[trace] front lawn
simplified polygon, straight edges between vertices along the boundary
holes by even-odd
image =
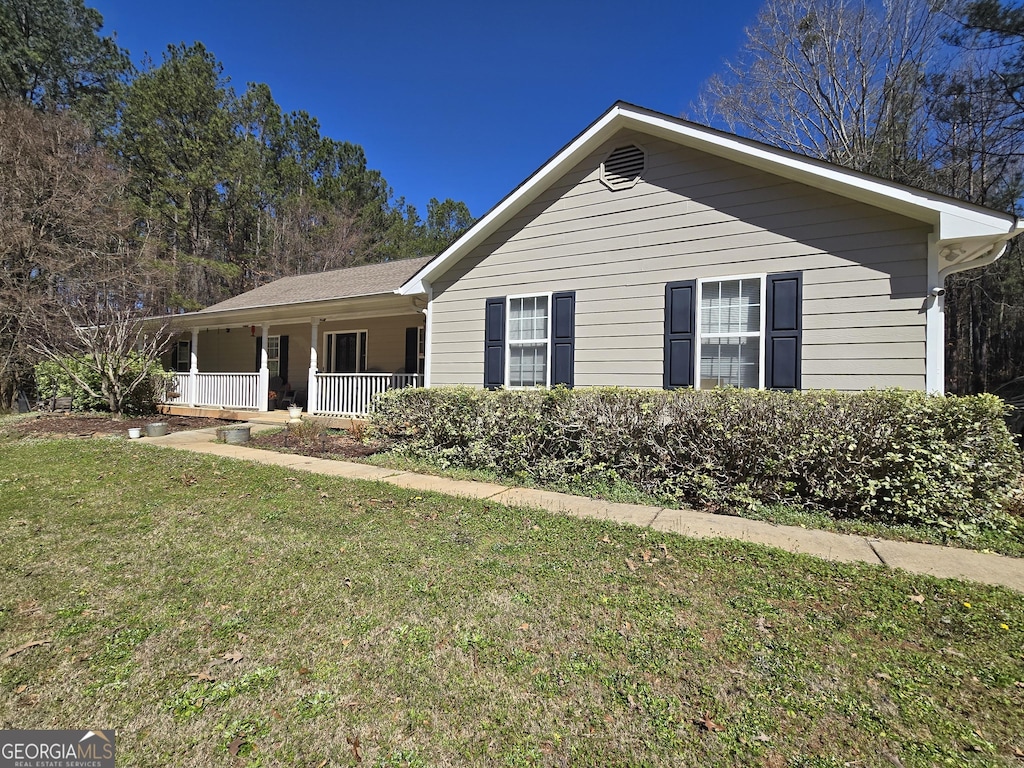
[[[117,728],[119,765],[405,766],[518,765],[673,766],[1020,765],[1024,703],[1024,595],[1000,589],[900,574],[877,567],[839,565],[736,542],[693,541],[669,534],[299,473],[113,439],[0,440],[0,722],[4,728]]]

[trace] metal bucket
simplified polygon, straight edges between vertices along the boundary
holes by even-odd
[[[241,444],[250,441],[250,426],[239,426],[237,427],[223,428],[222,432],[225,442],[229,444]]]
[[[168,435],[168,423],[152,423],[146,425],[145,430],[146,437],[158,437]]]

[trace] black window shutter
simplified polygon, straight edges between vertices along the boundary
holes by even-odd
[[[171,349],[171,360],[170,362],[172,371],[179,372],[179,346],[180,348],[179,340],[176,339]]]
[[[696,314],[696,280],[671,282],[666,285],[665,312],[664,389],[673,389],[694,386]]]
[[[505,363],[504,357],[505,345],[505,297],[486,299],[485,333],[484,387],[488,389],[496,389],[504,385]]]
[[[767,389],[799,390],[801,381],[802,311],[802,272],[793,272],[768,275],[767,280],[765,360],[765,385]]]
[[[286,334],[279,337],[279,375],[285,383],[289,382],[288,370],[289,354],[289,338]]]
[[[574,387],[575,292],[560,292],[552,295],[552,335],[551,360],[551,386],[562,384],[570,388]]]
[[[410,327],[406,329],[405,344],[405,373],[410,374],[414,374],[418,372],[418,327]]]
[[[262,360],[262,335],[256,337],[255,369],[256,371],[260,371]]]

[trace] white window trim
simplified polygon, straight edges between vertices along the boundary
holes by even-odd
[[[424,375],[426,370],[426,330],[424,326],[418,326],[417,331],[417,370],[414,372],[420,375]]]
[[[505,387],[509,389],[532,389],[541,385],[523,386],[511,386],[510,381],[511,355],[510,351],[512,342],[510,337],[511,301],[517,299],[546,297],[547,301],[547,335],[544,343],[546,348],[545,381],[543,387],[550,390],[551,370],[550,358],[551,352],[552,316],[552,298],[553,292],[538,292],[532,293],[510,295],[505,297],[505,325],[504,334],[505,340],[504,359],[504,377]]]
[[[767,287],[767,272],[702,278],[697,278],[695,313],[694,372],[694,389],[701,389],[701,356],[702,338],[701,309],[704,283],[717,283],[735,280],[760,280],[760,312],[758,338],[759,351],[758,356],[758,390],[765,390],[765,340],[767,309],[766,305]],[[706,334],[710,336],[716,336],[725,338],[752,337],[753,333],[718,334]]]
[[[328,336],[337,335],[356,334],[356,354],[357,368],[362,360],[365,358],[367,362],[366,368],[370,367],[368,354],[361,347],[361,334],[366,334],[366,347],[369,348],[369,337],[368,330],[364,328],[362,329],[330,330],[322,332],[322,344],[321,349],[324,349],[325,361],[325,371],[331,373],[339,373],[333,370],[335,362],[333,354],[328,354],[328,347],[327,340]],[[366,373],[366,370],[357,370],[356,373]],[[332,353],[337,349],[332,345],[330,349]]]
[[[266,343],[267,347],[266,351],[267,355],[267,365],[268,371],[271,371],[270,378],[276,376],[281,377],[283,381],[287,381],[286,371],[284,376],[280,370],[280,343],[281,335],[268,335]],[[270,343],[272,339],[277,339],[277,357],[271,357],[269,352],[270,348]],[[271,362],[276,360],[278,364],[278,374],[272,374]]]
[[[176,342],[176,351],[175,368],[177,373],[188,373],[191,369],[191,341],[187,339],[178,339]],[[186,355],[183,359],[181,355],[183,346],[186,352]],[[181,367],[184,365],[184,369]]]

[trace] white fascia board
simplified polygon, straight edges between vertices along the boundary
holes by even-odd
[[[1020,233],[1016,217],[847,169],[830,163],[772,147],[768,145],[664,115],[617,104],[503,200],[457,241],[413,276],[398,291],[404,295],[424,292],[424,280],[434,280],[533,199],[556,179],[619,130],[630,129],[652,135],[751,167],[930,224],[939,243],[949,243],[966,238],[984,238],[992,243]]]
[[[308,323],[311,317],[329,318],[398,316],[409,314],[418,314],[419,310],[407,299],[397,297],[394,293],[366,296],[249,308],[230,309],[213,312],[200,311],[172,316],[171,324],[178,328],[216,329],[261,324],[265,322],[276,324],[297,324]]]

